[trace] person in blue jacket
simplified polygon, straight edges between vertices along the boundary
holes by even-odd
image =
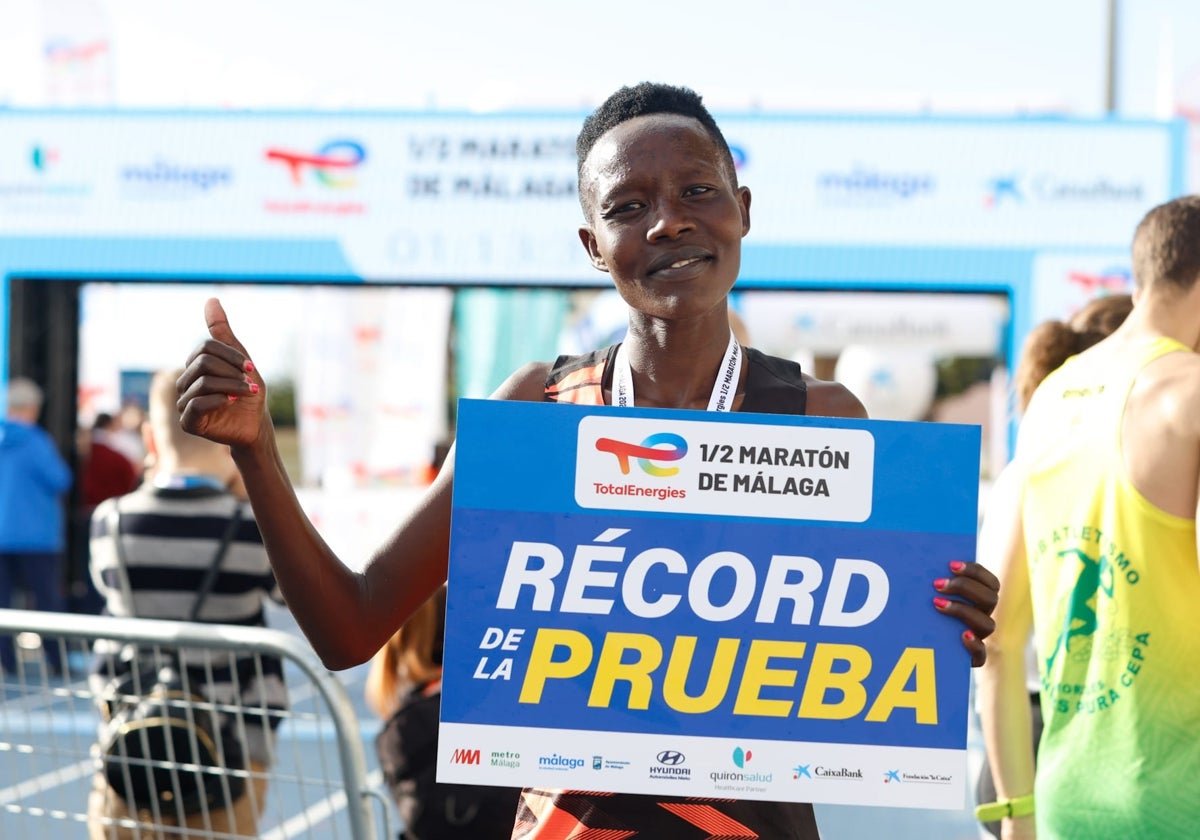
[[[41,389],[28,378],[13,378],[7,388],[7,417],[0,421],[0,607],[12,607],[17,583],[22,584],[32,602],[27,607],[51,611],[64,611],[63,576],[65,527],[62,497],[72,485],[72,474],[49,434],[37,424],[43,398]],[[18,663],[12,637],[0,637],[0,665],[8,675],[16,673]],[[50,672],[62,673],[63,664],[58,645],[46,645],[45,660]]]

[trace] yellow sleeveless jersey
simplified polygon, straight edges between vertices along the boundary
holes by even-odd
[[[1152,361],[1167,353],[1190,349],[1162,337],[1119,359],[1111,353],[1074,357],[1042,383],[1022,431],[1019,455],[1025,466],[1023,521],[1030,577],[1045,724],[1037,762],[1036,807],[1039,838],[1133,839],[1200,838],[1200,572],[1197,567],[1195,521],[1166,513],[1151,505],[1128,481],[1121,448],[1122,420],[1126,401],[1137,375]]]

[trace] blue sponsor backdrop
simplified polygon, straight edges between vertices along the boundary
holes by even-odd
[[[977,427],[934,424],[464,400],[459,407],[442,719],[453,723],[965,749],[968,717],[969,659],[958,638],[963,626],[933,609],[933,579],[948,576],[951,560],[974,560],[980,435]],[[667,431],[672,421],[864,428],[875,437],[874,496],[869,520],[854,524],[722,516],[586,510],[574,503],[576,430],[582,417],[594,414],[662,419]],[[690,569],[711,553],[730,550],[750,558],[757,570],[756,596],[742,616],[715,623],[698,618],[689,606],[687,577],[658,569],[646,579],[646,598],[681,594],[678,606],[663,618],[649,619],[630,614],[621,598],[622,563],[596,563],[593,570],[617,573],[613,588],[589,587],[586,597],[614,601],[606,615],[559,612],[575,546],[590,545],[609,528],[629,531],[606,545],[624,548],[626,561],[648,548],[667,548],[684,556]],[[754,620],[771,556],[800,554],[820,562],[827,583],[835,558],[866,559],[885,568],[891,595],[880,617],[864,627],[819,627],[825,584],[817,589],[811,624],[793,625],[790,601],[785,601],[772,624]],[[862,681],[866,706],[847,720],[813,719],[796,715],[817,644],[856,646],[869,654],[870,672]],[[662,647],[663,662],[653,672],[649,709],[630,708],[630,684],[618,681],[607,706],[587,705],[603,644],[611,632],[652,636],[651,649]],[[905,648],[931,648],[936,666],[936,724],[918,723],[913,708],[897,706],[883,723],[863,720]],[[729,688],[715,708],[702,714],[682,713],[668,706],[661,687],[678,636],[697,638],[684,689],[693,698],[706,689],[718,639],[740,639]],[[533,587],[523,589],[514,609],[497,609],[497,600],[513,541],[549,543],[566,558],[549,611],[534,609]],[[590,641],[591,660],[581,675],[568,679],[547,679],[539,703],[519,701],[538,628],[575,631]],[[794,686],[769,685],[756,692],[764,700],[785,700],[783,716],[734,714],[734,706],[752,640],[803,641],[807,647],[802,657],[770,660],[772,670],[798,672]],[[525,630],[514,650],[480,649],[489,628]],[[712,580],[711,601],[721,605],[733,590],[734,572],[725,569]],[[866,585],[860,578],[850,590],[846,609],[862,604]],[[845,696],[832,686],[821,697],[826,704],[837,705]],[[510,658],[510,679],[492,678],[505,658]],[[568,650],[560,647],[554,660],[565,660]],[[904,689],[917,691],[915,677]],[[632,650],[621,661],[637,659]]]

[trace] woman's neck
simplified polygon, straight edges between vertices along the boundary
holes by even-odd
[[[651,407],[704,409],[708,406],[721,365],[729,346],[731,332],[726,311],[722,307],[717,318],[709,317],[701,321],[689,323],[673,322],[669,324],[653,319],[631,316],[629,329],[625,342],[633,378],[637,407]]]

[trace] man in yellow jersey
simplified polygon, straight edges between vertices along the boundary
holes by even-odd
[[[1134,311],[1112,336],[1066,362],[1038,387],[1023,421],[1015,458],[996,484],[981,535],[979,561],[999,570],[1002,586],[987,663],[979,676],[982,723],[1000,802],[1014,815],[1003,820],[1003,838],[1170,839],[1200,835],[1200,677],[1200,582],[1196,528],[1200,458],[1200,196],[1189,196],[1156,207],[1140,222],[1133,241]],[[1044,720],[1035,784],[1022,650],[1032,622],[1035,627]]]

